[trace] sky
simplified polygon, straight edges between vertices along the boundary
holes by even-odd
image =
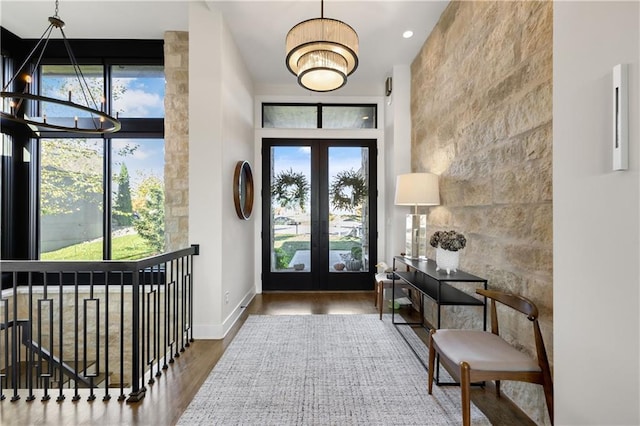
[[[307,146],[278,146],[273,148],[273,165],[274,173],[277,174],[285,170],[293,169],[294,172],[302,172],[310,182],[311,166],[311,147]],[[352,169],[356,171],[362,167],[361,147],[329,147],[329,171],[330,179],[334,177],[339,171]]]
[[[149,67],[149,73],[145,75],[144,66],[137,66],[135,72],[122,72],[120,67],[114,66],[112,78],[113,94],[113,103],[111,111],[111,115],[115,116],[116,112],[122,117],[134,118],[139,117],[151,118],[164,116],[164,101],[165,81],[163,73],[157,72],[156,67]],[[100,104],[103,84],[102,67],[93,66],[82,72],[91,93],[88,97],[88,90],[82,91],[78,79],[74,76],[70,77],[63,73],[73,73],[72,66],[63,67],[57,66],[48,73],[44,65],[44,71],[41,94],[54,99],[71,100],[80,105],[94,107]],[[50,120],[54,117],[89,116],[87,112],[64,106],[51,102],[42,102],[42,109]]]
[[[113,174],[117,175],[120,171],[121,165],[124,161],[129,172],[131,188],[135,188],[144,178],[153,175],[162,179],[164,171],[164,144],[162,140],[146,139],[112,139],[112,146],[114,154],[113,159]],[[136,147],[133,153],[122,156],[117,154],[121,149],[127,147]]]
[[[158,67],[128,66],[113,65],[112,82],[115,94],[112,107],[112,116],[117,111],[120,118],[133,118],[142,117],[151,118],[164,116],[164,101],[165,81],[163,72],[158,72]],[[113,155],[113,172],[116,176],[120,171],[121,163],[125,163],[129,172],[131,188],[135,188],[144,178],[151,175],[162,178],[164,171],[164,145],[162,140],[144,139],[112,139]],[[67,88],[71,90],[72,101],[82,105],[87,105],[79,88],[78,79],[64,76],[64,72],[72,72],[72,67],[51,67],[49,73],[45,72],[43,79],[43,96],[68,100]],[[49,118],[59,116],[88,116],[83,112],[49,102],[43,105],[44,111]],[[101,66],[92,66],[83,70],[85,79],[90,87],[101,91],[103,82]],[[125,147],[134,148],[132,152],[122,155],[117,154]]]

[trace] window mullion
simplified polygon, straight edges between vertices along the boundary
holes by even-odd
[[[111,139],[103,139],[103,149],[104,153],[103,158],[103,207],[103,260],[110,260],[112,253],[112,242],[111,238],[112,234],[111,220],[112,212],[112,164]]]

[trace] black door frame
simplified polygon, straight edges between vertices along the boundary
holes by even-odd
[[[352,291],[373,290],[373,279],[377,254],[377,139],[289,138],[262,138],[262,145],[262,273],[262,291]],[[358,147],[365,147],[369,149],[369,255],[368,270],[360,272],[331,272],[328,267],[329,261],[328,217],[329,207],[328,197],[320,197],[321,192],[328,181],[328,149],[333,146]],[[271,272],[271,266],[270,216],[271,210],[271,197],[269,184],[271,180],[270,151],[272,146],[308,146],[312,148],[311,171],[315,178],[311,180],[311,272]]]

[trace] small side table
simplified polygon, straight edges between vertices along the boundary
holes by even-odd
[[[393,287],[393,280],[387,278],[387,273],[379,273],[375,275],[375,292],[374,306],[378,307],[380,320],[382,320],[383,308],[383,295],[385,286],[389,287]]]

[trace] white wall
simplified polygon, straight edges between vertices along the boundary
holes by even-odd
[[[639,217],[640,209],[639,148],[639,53],[640,3],[634,2],[554,2],[553,82],[554,290],[554,344],[556,425],[640,425],[640,276]],[[630,153],[629,170],[613,172],[611,168],[612,98],[612,67],[619,63],[630,63]]]
[[[380,258],[385,260],[391,266],[393,257],[405,251],[405,224],[406,214],[411,213],[410,207],[394,206],[396,176],[402,174],[411,172],[411,112],[410,108],[411,96],[411,76],[410,65],[399,65],[393,67],[392,78],[392,95],[385,98],[385,165],[386,175],[384,179],[384,186],[387,194],[385,231],[387,235],[387,245],[384,251],[380,249]]]
[[[247,304],[256,293],[253,271],[254,260],[254,216],[246,222],[236,216],[233,200],[233,174],[237,161],[253,159],[253,99],[251,79],[226,26],[220,14],[201,3],[190,3],[189,8],[189,168],[190,172],[189,211],[189,241],[200,243],[200,255],[195,258],[194,303],[194,338],[222,338],[240,314],[243,306]],[[228,292],[228,303],[224,300]]]

